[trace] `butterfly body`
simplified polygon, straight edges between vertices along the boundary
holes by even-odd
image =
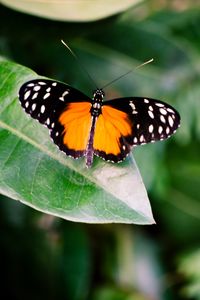
[[[103,99],[105,95],[103,91],[99,89],[98,89],[94,92],[92,100],[92,106],[90,111],[91,115],[92,116],[97,117],[102,113],[101,106],[102,108]]]
[[[76,89],[66,84],[52,80],[40,79],[36,79],[23,84],[19,92],[19,99],[23,108],[30,115],[49,128],[50,135],[56,145],[69,156],[71,156],[75,159],[84,156],[86,157],[86,164],[89,168],[92,164],[94,155],[99,156],[105,160],[115,162],[120,162],[126,157],[134,146],[165,139],[172,135],[180,125],[180,117],[177,111],[171,106],[161,101],[149,98],[135,97],[121,98],[105,101],[103,101],[105,94],[101,89],[97,89],[94,93],[92,99]]]

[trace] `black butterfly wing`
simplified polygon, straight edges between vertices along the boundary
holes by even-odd
[[[80,106],[89,105],[91,102],[90,98],[85,95],[81,92],[74,88],[66,84],[52,80],[41,79],[37,79],[26,82],[22,85],[19,91],[19,98],[21,105],[28,114],[33,118],[37,119],[41,123],[47,126],[50,131],[50,135],[55,143],[63,151],[68,155],[70,155],[75,158],[82,156],[84,153],[83,149],[79,150],[81,149],[75,147],[70,149],[64,142],[65,129],[59,118],[63,112],[67,111],[70,104],[75,103],[80,103]],[[73,133],[76,134],[76,131]],[[89,114],[89,108],[88,111]]]
[[[51,80],[40,79],[36,79],[27,82],[22,85],[19,91],[19,99],[23,108],[31,117],[37,119],[41,123],[45,125],[50,129],[52,129],[52,126],[60,114],[66,107],[68,103],[75,102],[91,102],[90,98],[85,95],[81,92],[74,88],[66,84],[59,82]]]
[[[103,103],[102,111],[104,116],[103,106],[107,109],[108,113],[110,109],[116,109],[116,116],[118,115],[118,111],[125,113],[120,117],[122,122],[117,125],[114,110],[110,114],[109,120],[105,113],[105,118],[114,126],[118,126],[115,141],[119,146],[119,153],[105,153],[106,152],[95,148],[95,154],[107,160],[111,160],[115,162],[120,161],[125,158],[128,153],[130,152],[131,146],[135,146],[166,139],[174,133],[180,125],[180,114],[171,106],[161,101],[149,98],[136,97],[122,98],[110,100]],[[126,135],[122,133],[126,131]],[[110,142],[114,144],[114,140]]]

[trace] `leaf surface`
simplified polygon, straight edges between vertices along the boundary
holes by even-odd
[[[113,1],[99,0],[78,0],[74,1],[70,0],[50,0],[36,1],[31,0],[27,1],[17,0],[14,1],[10,0],[2,0],[1,2],[7,6],[17,10],[38,16],[50,19],[66,21],[74,21],[79,22],[94,21],[116,14],[121,12],[125,10],[134,5],[138,4],[142,0],[117,0]]]
[[[154,223],[148,197],[140,175],[132,156],[121,164],[115,164],[107,163],[96,157],[93,167],[88,170],[85,166],[85,162],[83,158],[75,161],[59,151],[49,138],[48,130],[40,124],[25,114],[21,107],[17,97],[20,86],[25,82],[31,79],[40,77],[29,69],[7,61],[0,62],[0,80],[1,84],[0,97],[0,192],[7,196],[20,201],[38,210],[70,220],[91,223],[101,223],[120,222],[125,223],[148,224]]]

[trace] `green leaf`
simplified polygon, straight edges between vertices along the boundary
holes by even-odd
[[[55,20],[83,22],[88,21],[93,21],[101,19],[121,12],[125,10],[134,5],[138,4],[142,0],[114,0],[116,1],[96,0],[91,1],[85,0],[67,1],[53,0],[33,1],[29,0],[28,2],[26,1],[15,0],[14,2],[11,0],[2,0],[1,2],[7,6],[17,10],[38,16]]]
[[[1,84],[0,97],[0,188],[0,192],[7,196],[20,201],[38,210],[70,220],[91,223],[101,223],[118,222],[142,224],[150,224],[154,223],[152,214],[146,191],[143,184],[135,163],[132,157],[122,163],[117,165],[108,163],[96,158],[94,164],[90,170],[86,169],[84,158],[77,161],[67,157],[57,149],[50,139],[47,129],[24,113],[17,98],[18,91],[21,85],[32,78],[38,78],[38,75],[29,69],[7,61],[0,62],[0,80]]]

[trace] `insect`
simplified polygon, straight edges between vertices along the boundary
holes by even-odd
[[[135,97],[129,97],[103,101],[105,95],[103,89],[95,89],[92,99],[78,90],[66,84],[57,81],[44,79],[36,79],[27,82],[22,85],[19,91],[19,99],[23,108],[30,115],[49,128],[50,136],[59,149],[75,159],[84,156],[86,157],[86,166],[91,167],[94,155],[115,163],[122,161],[130,152],[132,147],[148,143],[166,139],[172,135],[180,125],[180,117],[178,112],[171,106],[161,101],[149,98]]]

